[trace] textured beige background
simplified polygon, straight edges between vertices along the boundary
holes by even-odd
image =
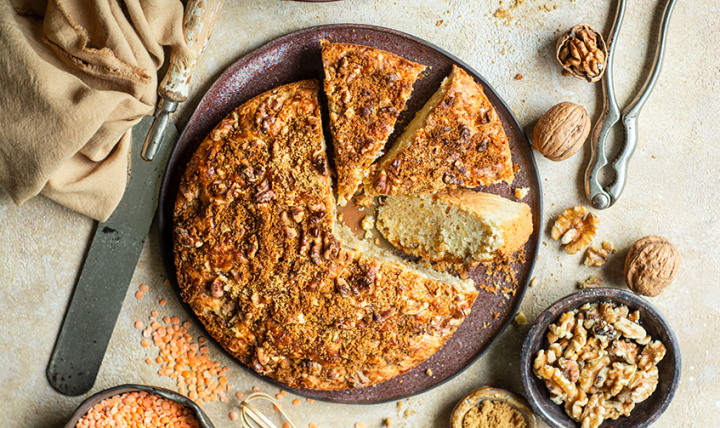
[[[677,396],[656,427],[714,426],[720,407],[720,293],[717,286],[720,231],[720,158],[718,152],[720,97],[720,4],[715,0],[679,1],[671,24],[663,75],[640,117],[640,143],[632,161],[626,191],[617,206],[598,213],[602,224],[597,238],[611,240],[621,249],[599,273],[611,285],[622,286],[622,264],[628,248],[636,239],[649,234],[662,234],[675,243],[683,256],[683,266],[675,283],[663,295],[649,300],[668,316],[680,340],[683,354],[683,376]],[[317,5],[273,0],[253,1],[228,1],[213,38],[194,78],[191,100],[179,111],[175,121],[182,126],[207,88],[223,69],[247,52],[280,35],[314,25],[349,22],[386,26],[422,37],[463,59],[487,78],[515,111],[526,130],[551,106],[566,99],[585,106],[595,121],[602,103],[600,86],[561,76],[553,58],[557,33],[577,23],[586,23],[608,33],[614,3],[601,0],[521,0],[507,21],[492,16],[500,5],[498,1],[449,0],[356,0]],[[53,392],[45,378],[45,368],[93,228],[93,222],[38,196],[20,208],[0,191],[0,374],[2,410],[0,420],[1,427],[60,427],[83,397],[68,398]],[[287,407],[300,428],[313,421],[321,427],[349,427],[360,420],[368,427],[379,427],[383,417],[393,416],[393,426],[445,427],[453,405],[476,386],[489,385],[522,392],[517,367],[521,345],[528,328],[512,325],[486,355],[455,380],[406,402],[403,407],[412,409],[408,417],[398,416],[395,403],[371,406],[346,406],[316,403]],[[172,387],[170,378],[161,378],[144,363],[147,351],[139,346],[140,334],[131,326],[135,319],[145,320],[162,296],[170,300],[163,313],[183,313],[170,289],[162,286],[165,272],[158,253],[158,238],[154,229],[146,244],[93,392],[127,381]],[[625,104],[641,86],[652,56],[661,0],[631,0],[616,54],[616,84],[619,102]],[[531,322],[551,303],[575,290],[576,281],[598,271],[580,265],[580,255],[566,256],[549,237],[545,227],[539,262],[534,270],[540,284],[528,292],[522,307]],[[563,163],[552,163],[536,154],[543,183],[545,218],[549,221],[569,206],[586,203],[582,186],[582,172],[590,154],[587,147]],[[254,384],[275,393],[211,348],[210,354],[232,368],[229,378],[235,389],[248,393]],[[229,403],[211,403],[204,406],[218,428],[237,426],[226,416],[237,404],[234,399]],[[143,302],[135,299],[134,293],[141,282],[152,288]],[[525,79],[513,80],[519,72]]]

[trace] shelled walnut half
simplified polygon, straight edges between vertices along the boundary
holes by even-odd
[[[561,35],[556,44],[556,57],[564,69],[574,77],[586,80],[592,83],[601,79],[606,69],[607,61],[607,48],[604,40],[601,34],[589,26],[585,25],[576,25]]]
[[[554,224],[551,233],[552,240],[560,240],[565,247],[565,251],[569,254],[574,254],[586,247],[591,243],[596,233],[599,226],[599,219],[592,213],[587,213],[587,209],[582,206],[577,206],[565,210]]]

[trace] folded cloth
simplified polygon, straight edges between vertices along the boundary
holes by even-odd
[[[170,46],[183,58],[191,58],[182,30],[183,4],[177,0],[0,0],[0,186],[19,204],[40,193],[65,206],[100,221],[106,220],[120,201],[126,185],[131,127],[143,117],[153,113],[157,98],[158,70],[164,62],[163,46]]]

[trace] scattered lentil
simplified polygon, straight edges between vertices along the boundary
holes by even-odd
[[[365,428],[365,424],[362,422],[359,422],[355,423],[355,428]]]
[[[135,294],[135,296],[138,300],[142,300],[144,297],[144,296],[143,292],[139,291],[138,290]]]
[[[235,412],[230,412],[229,414],[229,418],[233,421],[237,420],[238,418],[238,414]]]
[[[309,398],[308,398],[305,400],[309,403],[313,403],[314,401],[313,399]]]
[[[161,299],[159,303],[161,306],[165,306],[167,302],[167,300],[165,299]]]
[[[143,323],[140,321],[136,321],[134,326],[135,326],[136,329],[142,329],[143,327]]]
[[[149,289],[149,288],[146,284],[142,284],[139,286],[139,290],[144,293],[147,293]]]
[[[243,393],[238,391],[239,392],[236,392],[235,396],[237,397],[235,398],[242,399],[243,397]]]
[[[298,399],[294,399],[292,403],[292,404],[297,406],[301,405],[301,401]]]

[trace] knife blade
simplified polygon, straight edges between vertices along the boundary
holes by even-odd
[[[76,396],[89,391],[93,386],[110,339],[157,207],[160,181],[178,134],[175,125],[169,124],[153,162],[146,162],[141,157],[142,147],[154,118],[148,115],[132,128],[131,169],[125,192],[118,206],[107,221],[98,223],[85,261],[51,357],[46,373],[51,385],[62,394]]]
[[[46,370],[46,375],[52,387],[62,394],[73,396],[84,394],[93,387],[140,255],[143,245],[156,211],[161,177],[178,136],[176,126],[169,122],[169,115],[188,97],[190,77],[211,36],[225,0],[189,0],[185,8],[183,31],[188,50],[182,59],[174,49],[171,53],[168,71],[158,88],[159,102],[154,114],[144,118],[132,128],[129,178],[123,198],[108,220],[97,225],[90,247]]]

